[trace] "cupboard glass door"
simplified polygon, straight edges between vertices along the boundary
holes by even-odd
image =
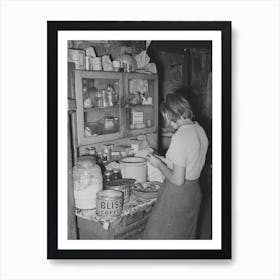
[[[126,101],[125,103],[127,120],[126,123],[127,132],[127,136],[131,136],[153,132],[157,129],[158,123],[158,83],[157,76],[152,74],[127,73],[125,76]]]
[[[77,106],[78,141],[80,145],[96,143],[119,138],[122,136],[121,129],[121,124],[123,116],[121,113],[121,101],[123,97],[122,92],[123,92],[122,77],[120,73],[108,72],[102,72],[84,71],[76,70],[75,81],[76,88]]]

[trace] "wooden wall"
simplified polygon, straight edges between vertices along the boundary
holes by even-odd
[[[207,47],[190,47],[179,50],[174,42],[174,47],[170,47],[170,43],[168,46],[170,48],[161,50],[161,46],[159,45],[148,52],[152,60],[156,63],[158,71],[159,87],[159,103],[164,100],[165,96],[179,88],[191,88],[192,90],[186,94],[187,99],[189,100],[193,107],[196,118],[206,131],[208,137],[211,141],[212,135],[212,59],[211,46]],[[159,140],[160,150],[164,152],[168,147],[169,140],[162,137]],[[159,125],[162,129],[163,133],[172,129],[166,127],[161,116],[159,116]]]
[[[195,95],[199,98],[196,99],[199,100],[198,105],[200,110],[203,115],[212,120],[212,94],[211,90],[212,82],[212,72],[211,55],[211,51],[208,49],[190,49],[191,63],[191,86]]]

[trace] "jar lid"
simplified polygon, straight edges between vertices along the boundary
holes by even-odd
[[[97,193],[97,198],[106,200],[107,198],[107,200],[118,199],[123,198],[123,193],[121,191],[115,190],[102,190],[98,192]]]
[[[119,173],[121,171],[118,169],[114,168],[113,171],[113,173]]]
[[[120,160],[122,163],[135,164],[142,164],[147,162],[147,159],[142,157],[127,157],[125,158],[124,158]]]
[[[104,173],[105,176],[110,175],[113,173],[111,170],[105,170]]]
[[[77,159],[77,166],[84,168],[89,168],[95,166],[96,162],[95,157],[91,156],[82,156]]]

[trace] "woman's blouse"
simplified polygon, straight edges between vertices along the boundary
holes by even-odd
[[[171,163],[171,169],[173,166],[173,164],[186,168],[185,179],[190,180],[194,180],[199,178],[203,167],[205,163],[205,160],[208,147],[208,140],[205,132],[203,128],[196,122],[192,124],[187,124],[180,127],[178,129],[172,137],[170,145],[166,155],[167,160]]]

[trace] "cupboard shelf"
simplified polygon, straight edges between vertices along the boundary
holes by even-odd
[[[92,112],[98,110],[102,110],[106,111],[119,109],[120,108],[119,105],[115,105],[117,106],[100,107],[85,108],[83,109],[85,113],[86,112]]]
[[[136,105],[132,104],[127,104],[131,107],[152,107],[155,105],[153,104],[134,104]]]

